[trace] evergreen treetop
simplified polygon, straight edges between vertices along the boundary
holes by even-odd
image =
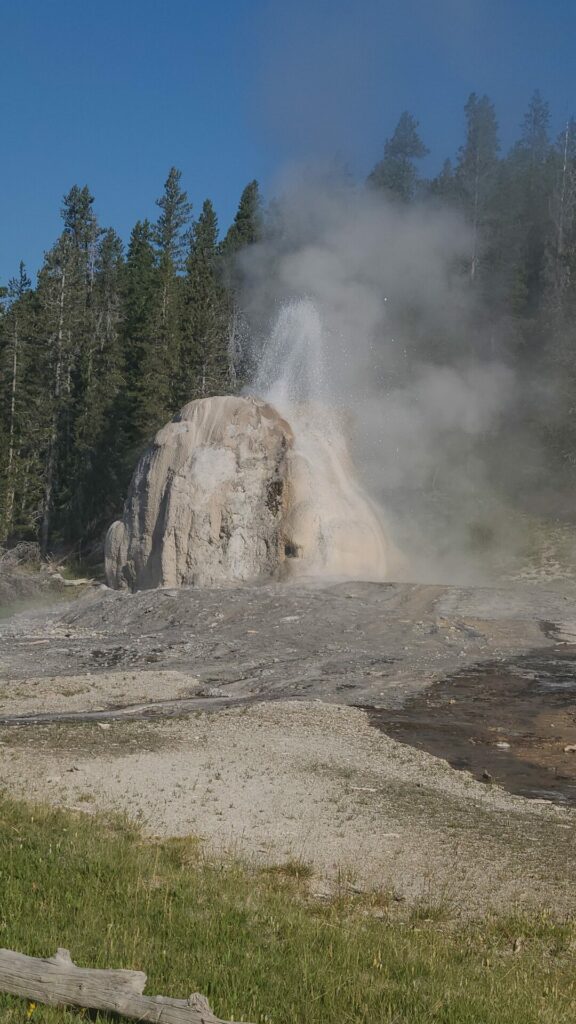
[[[418,123],[410,113],[405,111],[401,115],[392,136],[385,142],[383,159],[376,165],[368,178],[368,184],[372,187],[379,189],[404,202],[410,201],[414,196],[417,179],[417,174],[414,161],[423,158],[429,151],[422,141],[418,132]]]
[[[234,254],[247,245],[253,244],[261,238],[263,217],[262,212],[262,205],[258,181],[253,180],[243,189],[235,218],[224,239],[222,249],[227,255]]]
[[[161,259],[170,261],[176,270],[181,268],[185,243],[185,230],[189,223],[192,207],[188,200],[187,193],[181,188],[181,171],[172,166],[166,180],[162,196],[156,200],[156,205],[161,209],[154,230],[154,239],[159,251]]]

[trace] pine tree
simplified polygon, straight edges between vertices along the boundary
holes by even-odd
[[[254,179],[245,188],[242,193],[234,220],[225,237],[222,244],[222,252],[227,256],[235,255],[244,247],[258,242],[262,235],[263,222],[261,197],[258,182]]]
[[[534,169],[542,167],[546,161],[549,150],[549,133],[550,115],[549,104],[544,100],[537,89],[531,99],[529,106],[523,119],[521,139],[519,145],[521,150],[528,158],[530,166]]]
[[[185,230],[189,222],[191,211],[191,205],[188,200],[186,192],[181,189],[181,171],[172,166],[165,183],[163,195],[155,201],[161,212],[154,228],[154,237],[160,255],[160,259],[170,263],[172,269],[177,271],[181,269],[184,256],[185,236]]]
[[[187,264],[187,272],[184,284],[184,309],[180,371],[180,402],[186,402],[193,398],[227,393],[230,389],[227,322],[228,316],[226,297],[222,281],[218,236],[217,216],[209,199],[204,202],[201,214],[193,227]]]
[[[120,332],[121,316],[121,280],[123,264],[123,249],[121,241],[112,228],[102,232],[95,256],[93,282],[91,297],[91,336],[81,355],[82,361],[80,372],[82,387],[75,425],[75,452],[77,466],[74,472],[75,485],[71,508],[75,527],[68,531],[73,538],[85,532],[93,533],[99,523],[107,519],[117,503],[121,460],[121,453],[118,449],[114,411],[117,398],[123,383],[123,357]]]
[[[228,375],[232,391],[247,382],[250,370],[245,342],[246,332],[246,318],[241,305],[241,270],[238,257],[244,248],[256,244],[262,239],[264,231],[264,219],[259,184],[254,179],[243,189],[235,217],[221,245],[221,251],[223,256],[222,275],[227,299],[228,345]]]
[[[31,357],[30,340],[32,323],[31,282],[26,272],[24,263],[20,262],[18,277],[10,280],[3,297],[5,301],[0,332],[0,372],[2,433],[3,437],[0,458],[0,539],[7,539],[13,530],[18,486],[25,473],[25,460],[23,454],[26,438],[26,428],[30,411],[28,407],[26,379],[27,365]]]
[[[465,144],[460,149],[456,175],[456,179],[463,206],[472,226],[472,248],[469,271],[471,279],[474,280],[478,267],[483,230],[490,216],[490,205],[496,178],[499,151],[498,128],[493,104],[486,96],[478,97],[472,92],[465,106],[465,111],[467,131]]]
[[[122,432],[127,468],[131,471],[138,452],[158,424],[159,413],[148,405],[150,392],[153,388],[154,365],[160,362],[157,341],[157,312],[160,294],[160,283],[153,240],[153,231],[149,221],[138,221],[132,231],[128,248],[122,283],[122,337],[124,380],[124,389],[119,401],[119,426]],[[163,369],[159,364],[157,372],[162,373]]]
[[[44,416],[42,448],[44,464],[42,475],[44,493],[41,511],[41,548],[46,552],[53,534],[65,539],[74,536],[80,527],[77,514],[77,484],[82,456],[77,446],[78,432],[86,413],[87,393],[90,383],[93,350],[95,343],[95,310],[93,298],[100,231],[92,208],[94,200],[87,187],[74,186],[64,198],[62,209],[64,229],[56,245],[47,253],[38,281],[38,331],[37,342],[39,361],[43,368],[44,399],[39,403]]]
[[[549,292],[554,294],[555,303],[561,303],[563,294],[570,285],[571,279],[571,269],[574,259],[576,219],[576,122],[573,117],[568,120],[555,145],[553,154],[554,170],[554,181],[551,206],[552,231],[553,235],[550,248]]]
[[[428,197],[433,199],[442,204],[450,204],[456,199],[458,192],[458,188],[451,160],[447,158],[443,164],[440,173],[428,183],[427,191]]]
[[[58,480],[57,475],[64,435],[70,421],[73,358],[72,337],[70,326],[70,293],[72,289],[72,244],[70,238],[64,234],[46,255],[43,266],[39,274],[37,294],[39,303],[38,342],[38,355],[44,379],[45,393],[41,408],[43,413],[42,448],[43,461],[40,541],[42,553],[47,553],[51,532],[53,507]]]
[[[158,302],[155,319],[155,344],[144,353],[141,402],[142,423],[152,432],[173,415],[177,403],[175,391],[180,354],[181,292],[181,279],[179,275],[183,265],[187,232],[191,211],[186,192],[181,189],[181,172],[172,167],[165,183],[163,195],[156,201],[161,211],[153,232],[157,255],[158,277]]]
[[[64,227],[62,238],[67,242],[67,286],[64,318],[68,335],[68,364],[66,370],[66,386],[68,394],[67,413],[58,446],[57,463],[58,488],[55,495],[53,525],[60,539],[70,541],[75,540],[82,528],[87,497],[87,481],[90,477],[93,452],[91,443],[90,406],[94,390],[99,387],[94,369],[97,348],[96,329],[97,312],[95,300],[95,284],[97,263],[102,233],[93,210],[94,198],[87,187],[73,186],[64,198],[62,212]]]
[[[418,131],[418,123],[412,115],[405,111],[401,115],[393,135],[385,142],[383,159],[376,165],[367,179],[369,186],[382,191],[399,200],[407,202],[413,199],[416,189],[417,173],[414,161],[423,158],[429,151],[420,138]]]
[[[121,364],[119,338],[119,330],[121,318],[120,301],[120,291],[123,262],[123,249],[121,240],[113,229],[107,229],[102,234],[95,257],[92,296],[91,336],[89,345],[82,351],[83,367],[82,411],[77,422],[77,441],[91,448],[101,431],[108,404],[118,388],[121,380]]]
[[[493,266],[493,279],[500,282],[503,308],[513,315],[521,332],[524,343],[533,346],[540,344],[536,324],[545,288],[546,256],[551,234],[550,204],[553,185],[553,165],[549,136],[549,108],[537,91],[532,98],[521,126],[521,137],[499,168],[497,186],[495,193],[495,251],[497,255]]]
[[[576,368],[574,362],[574,349],[576,341],[576,122],[570,117],[559,136],[553,149],[554,179],[550,205],[551,215],[551,235],[547,253],[542,318],[542,348],[541,373],[552,379],[561,413],[555,425],[547,434],[548,444],[554,436],[553,448],[572,463],[576,434],[576,429],[573,425],[573,411],[576,401]]]
[[[100,232],[95,215],[92,208],[94,199],[87,186],[81,188],[75,184],[64,198],[61,213],[64,224],[64,232],[70,239],[72,243],[72,251],[76,253],[77,258],[84,271],[86,288],[88,294],[93,283],[97,244]]]

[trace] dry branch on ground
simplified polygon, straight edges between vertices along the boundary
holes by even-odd
[[[204,996],[195,993],[185,1000],[143,995],[147,978],[144,972],[125,970],[108,970],[80,968],[73,963],[68,950],[60,948],[53,957],[44,959],[27,956],[12,950],[0,949],[0,991],[51,1006],[70,1006],[115,1013],[131,1019],[159,1024],[228,1024],[213,1014]]]

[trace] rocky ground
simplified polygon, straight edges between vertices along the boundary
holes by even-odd
[[[463,909],[509,902],[572,909],[575,878],[574,809],[544,801],[522,799],[505,792],[493,774],[454,772],[445,761],[374,729],[365,707],[395,712],[422,698],[433,686],[486,662],[513,665],[535,652],[549,661],[574,638],[574,584],[565,580],[554,586],[517,582],[494,588],[339,582],[152,591],[131,595],[93,588],[65,606],[19,612],[0,625],[0,774],[8,792],[87,810],[125,809],[152,834],[199,834],[207,844],[274,862],[296,857],[315,862],[327,886],[345,876],[351,885],[385,884],[401,899],[453,900]]]
[[[444,675],[486,659],[501,658],[554,645],[547,624],[569,622],[573,614],[576,587],[552,589],[528,585],[497,588],[464,588],[413,584],[336,582],[323,584],[270,584],[229,588],[196,588],[153,590],[132,594],[95,588],[65,608],[57,607],[52,613],[26,611],[5,622],[0,637],[0,652],[5,695],[12,680],[71,676],[96,677],[114,672],[116,680],[104,703],[114,703],[131,671],[170,670],[185,674],[193,688],[218,688],[231,697],[313,699],[351,705],[397,706]],[[38,695],[37,710],[51,710],[41,699],[42,684],[30,681],[31,695]],[[173,698],[170,688],[155,693],[157,699]]]

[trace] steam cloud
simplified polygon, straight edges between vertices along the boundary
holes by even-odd
[[[273,207],[273,228],[266,239],[243,255],[244,303],[251,326],[252,391],[267,394],[279,403],[304,401],[332,409],[346,426],[356,463],[366,489],[383,508],[394,538],[407,559],[409,575],[414,578],[471,579],[487,572],[491,560],[510,548],[512,527],[507,509],[491,483],[494,444],[515,401],[516,384],[512,371],[499,359],[494,332],[483,331],[464,271],[471,247],[467,226],[454,214],[428,207],[400,208],[377,195],[340,182],[321,180],[294,183]],[[311,316],[294,320],[292,334],[285,332],[286,304],[305,300]]]

